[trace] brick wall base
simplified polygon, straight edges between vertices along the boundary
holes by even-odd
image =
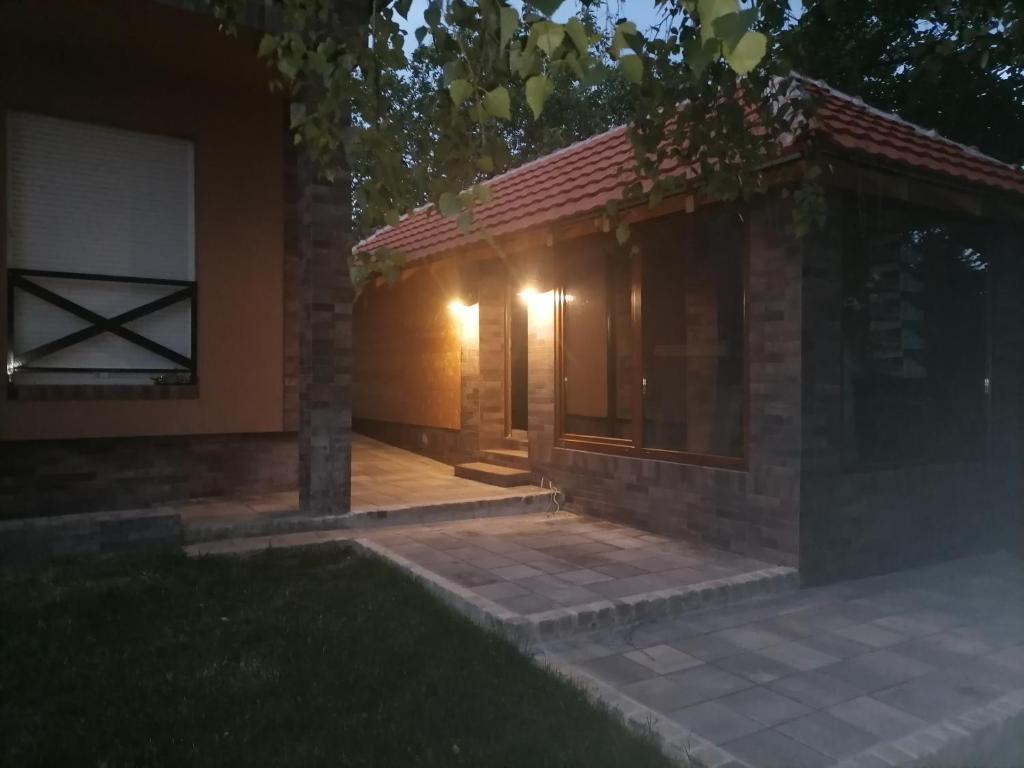
[[[288,433],[236,435],[205,435],[10,442],[0,443],[0,519],[123,510],[179,502],[198,497],[265,493],[295,489],[298,479],[296,436]]]

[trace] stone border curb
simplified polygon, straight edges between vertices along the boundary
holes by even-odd
[[[357,530],[381,527],[425,523],[433,523],[537,513],[544,513],[543,504],[535,505],[536,500],[551,499],[552,491],[538,489],[515,496],[442,503],[422,506],[406,505],[381,510],[363,510],[336,515],[318,516],[304,516],[297,512],[269,515],[256,519],[233,521],[185,524],[185,543],[194,544],[225,539],[347,529]]]
[[[776,594],[796,588],[800,583],[796,569],[781,566],[678,588],[646,593],[613,600],[604,600],[580,606],[560,608],[534,614],[520,615],[414,562],[381,544],[367,539],[356,539],[355,543],[369,552],[391,561],[410,573],[453,607],[479,623],[496,628],[514,638],[544,641],[656,619],[675,617],[690,611],[727,604],[751,597]]]
[[[1018,768],[1024,764],[1024,745],[1021,741],[1024,730],[1024,688],[1005,695],[987,704],[918,731],[905,737],[884,743],[838,763],[836,768],[864,768],[951,765],[984,765],[990,768]]]

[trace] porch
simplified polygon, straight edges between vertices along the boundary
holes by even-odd
[[[450,465],[396,447],[353,432],[351,506],[347,513],[316,516],[301,513],[298,491],[225,498],[198,499],[177,507],[187,542],[313,529],[364,527],[383,524],[432,522],[482,516],[492,516],[550,509],[550,492],[533,485],[499,487],[454,475]]]

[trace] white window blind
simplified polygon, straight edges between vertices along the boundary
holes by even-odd
[[[192,142],[12,111],[6,115],[7,155],[7,259],[9,268],[95,274],[107,276],[190,281],[195,279],[194,226],[194,163]],[[161,369],[181,367],[171,361],[107,332],[31,362],[31,366],[102,369]],[[34,282],[104,317],[114,316],[176,291],[180,287],[32,276]],[[28,350],[88,326],[89,322],[24,291],[15,290],[13,355]],[[191,305],[185,300],[127,324],[128,328],[186,357],[191,357]],[[25,373],[16,373],[19,382],[100,383],[149,382],[149,374],[117,373]]]

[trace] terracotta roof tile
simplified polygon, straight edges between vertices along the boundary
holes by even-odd
[[[403,251],[409,259],[424,258],[479,241],[483,228],[495,236],[503,236],[600,209],[610,201],[620,197],[625,186],[634,181],[632,150],[623,125],[555,152],[500,175],[487,182],[493,194],[493,202],[476,206],[473,232],[463,234],[452,219],[443,218],[428,206],[413,211],[394,227],[383,227],[356,247],[363,252],[386,246]],[[812,121],[812,134],[844,150],[882,159],[910,168],[1016,194],[1024,194],[1024,170],[1011,166],[863,103],[820,82],[801,78],[802,87],[820,101]]]

